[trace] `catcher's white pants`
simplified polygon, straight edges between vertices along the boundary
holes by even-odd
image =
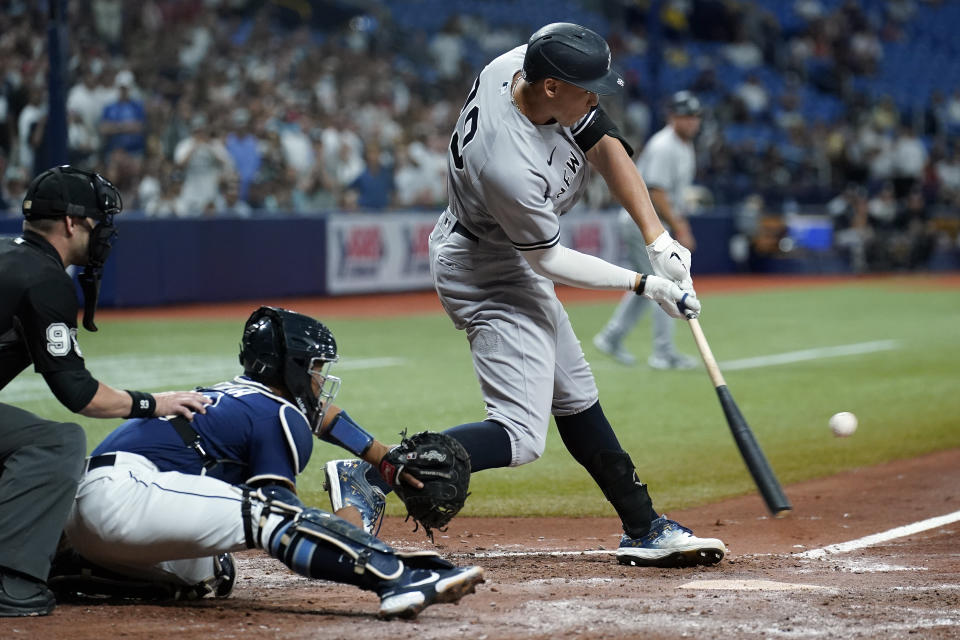
[[[475,370],[480,382],[488,419],[504,425],[512,441],[512,466],[531,462],[543,454],[551,415],[570,415],[582,412],[597,402],[598,392],[594,378],[563,306],[556,296],[552,281],[536,274],[517,251],[470,240],[452,230],[454,217],[445,211],[430,236],[431,273],[442,305],[457,329],[465,330],[469,341]]]
[[[118,452],[115,466],[97,468],[87,472],[80,483],[76,499],[65,529],[69,543],[82,555],[93,562],[131,577],[193,586],[214,576],[213,556],[246,548],[241,511],[242,491],[234,486],[214,478],[171,472],[161,472],[147,459],[137,454]]]

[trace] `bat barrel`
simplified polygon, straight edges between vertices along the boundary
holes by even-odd
[[[725,384],[716,388],[717,394],[733,436],[743,458],[760,492],[769,511],[776,517],[782,517],[792,509],[792,505],[784,493],[770,465],[750,428]]]

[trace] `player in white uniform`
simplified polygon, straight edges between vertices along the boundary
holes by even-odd
[[[638,162],[638,169],[649,189],[651,199],[657,212],[682,245],[691,251],[695,250],[695,240],[685,216],[683,194],[693,183],[696,171],[693,140],[699,130],[701,122],[701,107],[698,98],[688,91],[680,91],[673,95],[668,106],[669,118],[668,124],[650,138]],[[604,329],[594,337],[593,343],[601,351],[610,355],[623,364],[632,365],[637,359],[623,347],[623,340],[651,305],[644,298],[627,294],[623,298]],[[660,309],[653,309],[653,350],[647,364],[656,369],[688,369],[696,366],[696,359],[678,352],[674,346],[675,321]],[[644,237],[627,211],[622,210],[619,221],[622,235],[626,243],[631,267],[642,272],[649,272],[651,268]]]
[[[551,414],[567,449],[586,468],[623,521],[624,533],[616,556],[622,564],[665,566],[717,563],[726,550],[721,540],[697,538],[687,529],[656,512],[628,454],[621,447],[600,406],[594,378],[564,308],[554,293],[554,281],[585,288],[633,291],[655,301],[674,317],[701,310],[689,277],[689,252],[669,236],[657,217],[644,184],[617,129],[598,105],[598,95],[616,91],[624,82],[610,70],[610,48],[598,34],[575,24],[555,23],[536,31],[527,43],[493,60],[474,81],[450,141],[448,182],[449,204],[429,238],[433,279],[443,307],[458,329],[465,329],[486,405],[486,419],[446,430],[469,451],[472,471],[526,464],[543,454]],[[560,216],[576,204],[593,166],[642,230],[656,275],[637,273],[560,245]]]
[[[480,567],[458,568],[431,553],[402,554],[345,520],[304,504],[296,497],[296,478],[310,460],[314,434],[376,463],[386,450],[332,402],[341,382],[328,371],[337,358],[337,346],[330,331],[316,320],[284,309],[262,307],[253,313],[244,328],[240,356],[245,375],[201,390],[212,403],[192,421],[162,418],[130,420],[117,428],[91,454],[65,529],[65,548],[54,562],[49,584],[60,596],[77,594],[180,599],[229,594],[235,578],[230,552],[258,547],[301,575],[345,583],[378,593],[381,617],[412,617],[429,604],[458,601],[484,579]]]

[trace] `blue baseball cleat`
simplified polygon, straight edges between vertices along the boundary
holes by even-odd
[[[456,603],[464,596],[474,592],[477,584],[484,582],[483,569],[476,566],[442,570],[416,569],[406,569],[399,579],[384,586],[379,592],[381,600],[378,616],[385,619],[396,617],[407,618],[416,617],[423,609],[432,604],[445,603]]]
[[[631,538],[624,534],[616,554],[618,562],[623,565],[674,568],[716,564],[723,558],[727,550],[723,542],[715,538],[699,538],[694,536],[691,530],[661,515],[651,525],[650,531],[642,537]]]
[[[329,494],[333,513],[344,507],[354,507],[360,512],[363,522],[363,528],[367,533],[376,536],[382,524],[386,499],[382,490],[368,482],[365,473],[373,468],[369,463],[357,459],[329,461],[325,467],[326,480],[325,487]]]

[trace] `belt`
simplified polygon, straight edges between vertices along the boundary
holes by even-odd
[[[115,464],[117,458],[116,454],[104,454],[100,455],[94,456],[87,460],[85,472],[91,471],[97,468],[111,466]]]
[[[474,242],[478,242],[479,238],[458,221],[453,225],[453,231],[461,235]]]

